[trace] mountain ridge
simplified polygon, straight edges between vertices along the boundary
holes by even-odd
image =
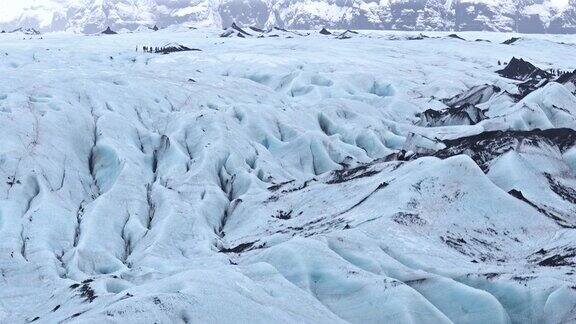
[[[6,9],[0,16],[0,29],[33,28],[43,31],[70,31],[88,33],[100,32],[109,26],[115,29],[125,28],[133,30],[143,25],[157,25],[163,27],[182,24],[197,26],[227,27],[234,22],[245,25],[299,29],[318,29],[324,27],[343,29],[372,29],[437,31],[494,31],[532,33],[576,33],[576,0],[383,0],[378,2],[367,0],[183,0],[176,1],[160,0],[108,0],[90,1],[50,0],[36,1],[26,0],[15,4],[0,0],[0,5]]]

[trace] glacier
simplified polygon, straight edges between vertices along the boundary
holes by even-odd
[[[0,34],[0,247],[0,323],[196,323],[201,322],[316,323],[572,323],[576,321],[576,76],[572,52],[576,38],[570,35],[528,35],[479,32],[431,32],[333,31],[327,35],[281,29],[260,30],[236,26],[248,35],[211,28],[170,27],[164,30],[89,36],[65,33],[30,35],[21,32]]]

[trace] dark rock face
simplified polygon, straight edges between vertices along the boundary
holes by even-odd
[[[574,71],[561,74],[557,80],[556,81],[556,82],[564,84],[568,83],[572,83],[576,85],[576,70],[574,70]]]
[[[447,36],[450,38],[452,38],[461,40],[465,40],[465,39],[461,37],[456,34],[451,34]]]
[[[262,33],[266,32],[265,30],[254,26],[253,26],[248,27],[253,31],[258,33]]]
[[[514,94],[509,94],[512,98],[518,101],[525,97],[529,94],[553,81],[566,85],[570,85],[573,91],[576,90],[576,71],[570,72],[554,70],[545,71],[522,59],[518,59],[514,57],[505,68],[495,72],[506,78],[522,81],[521,83],[517,84],[518,89],[518,93]]]
[[[517,37],[513,37],[503,42],[502,44],[510,45],[516,42],[522,38]]]
[[[325,28],[322,28],[319,33],[323,35],[331,35],[332,33]]]
[[[244,38],[252,36],[252,34],[247,32],[238,25],[236,23],[232,23],[230,27],[225,30],[220,36],[221,37],[229,37],[236,36],[242,38]],[[250,29],[254,30],[253,28]]]
[[[247,32],[236,24],[237,23],[232,23],[231,26],[232,29],[245,36],[250,36],[251,34]]]
[[[116,34],[118,33],[114,31],[109,27],[107,27],[107,29],[103,31],[102,30],[102,34],[111,35]]]
[[[551,74],[538,68],[529,62],[522,59],[518,59],[513,57],[506,67],[503,69],[496,72],[506,78],[518,80],[523,81],[530,79],[546,79],[551,78]]]
[[[489,162],[499,156],[522,145],[541,147],[545,145],[558,148],[559,152],[564,152],[576,145],[576,131],[568,128],[559,128],[555,129],[522,131],[500,131],[484,132],[477,135],[444,141],[446,148],[435,153],[438,158],[445,158],[460,154],[468,154],[482,169],[487,170]]]
[[[443,101],[447,106],[452,107],[459,107],[465,105],[478,105],[483,103],[487,101],[495,95],[502,91],[499,87],[492,85],[481,85],[473,87],[467,91],[454,97]]]
[[[463,125],[473,125],[487,118],[486,117],[483,111],[476,107],[470,104],[468,104],[455,108],[448,108],[440,111],[429,109],[420,114],[421,121],[420,125],[428,127]]]

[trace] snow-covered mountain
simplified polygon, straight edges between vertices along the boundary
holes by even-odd
[[[0,28],[7,29],[26,27],[48,31],[69,30],[90,33],[98,32],[110,26],[116,29],[126,28],[133,29],[143,25],[166,27],[173,24],[204,25],[227,27],[233,22],[245,25],[253,25],[261,27],[279,27],[297,29],[312,29],[323,27],[346,29],[440,30],[452,30],[456,31],[473,30],[512,31],[532,33],[576,33],[576,0],[349,0],[95,0],[0,0]]]
[[[0,323],[401,323],[575,323],[576,316],[576,63],[573,58],[574,35],[533,35],[510,39],[502,33],[462,32],[380,32],[308,33],[279,29],[261,30],[235,27],[228,30],[176,28],[135,33],[86,35],[59,33],[37,35],[21,32],[0,34],[0,254]]]

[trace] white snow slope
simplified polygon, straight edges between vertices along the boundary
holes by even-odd
[[[572,323],[576,321],[576,151],[571,130],[576,129],[576,100],[569,85],[551,82],[516,102],[510,98],[518,83],[494,73],[515,55],[543,68],[574,69],[575,36],[525,37],[511,45],[500,44],[508,34],[462,33],[464,40],[442,36],[410,41],[417,34],[368,32],[344,39],[316,34],[305,36],[278,31],[280,37],[219,38],[217,29],[177,30],[104,36],[0,34],[0,308],[0,323],[341,323]],[[502,90],[474,102],[487,117],[473,126],[454,116],[446,126],[423,125],[421,113],[428,109],[445,110],[447,99],[487,83]],[[162,46],[170,42],[203,50],[167,54],[142,53],[141,46]],[[479,134],[484,144],[461,149],[448,140]],[[564,132],[553,139],[550,132]]]

